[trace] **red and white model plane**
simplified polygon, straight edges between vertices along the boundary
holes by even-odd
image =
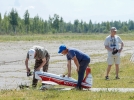
[[[58,75],[46,72],[36,71],[35,74],[35,78],[42,81],[42,83],[52,85],[62,85],[76,87],[77,83],[77,80],[70,77],[65,76],[61,75]],[[89,89],[91,88],[92,84],[92,80],[91,69],[88,67],[87,66],[85,78],[83,80],[81,86],[82,84],[82,88]],[[46,88],[48,88],[47,86]]]

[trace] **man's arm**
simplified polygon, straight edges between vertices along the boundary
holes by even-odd
[[[68,72],[68,77],[71,77],[71,60],[68,60],[67,64]]]
[[[109,51],[113,51],[110,47],[105,45],[105,48]]]
[[[26,58],[25,63],[26,69],[28,73],[30,69],[28,67],[28,60],[30,59]]]
[[[121,52],[124,46],[124,45],[123,41],[121,44],[121,48],[119,50],[119,54]]]
[[[42,59],[43,63],[42,61],[41,65],[35,70],[38,71],[46,64],[46,57]]]
[[[73,59],[75,64],[77,68],[77,73],[79,70],[80,65],[77,58],[76,57],[75,55],[72,59]]]
[[[104,42],[104,44],[105,48],[109,51],[113,51],[109,46],[109,42],[107,37]]]
[[[124,45],[123,41],[121,44],[121,48],[123,49]]]

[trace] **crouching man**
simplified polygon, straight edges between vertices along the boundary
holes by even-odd
[[[68,73],[68,77],[71,77],[71,60],[73,60],[77,68],[76,70],[78,73],[78,82],[76,88],[76,89],[81,90],[82,89],[81,84],[84,77],[84,74],[86,69],[90,62],[90,57],[86,54],[79,50],[74,48],[67,48],[63,43],[59,48],[58,54],[59,53],[60,53],[64,55],[66,55],[67,59],[67,63]]]
[[[27,72],[28,73],[30,72],[30,68],[28,66],[28,61],[31,59],[35,59],[34,71],[40,71],[41,67],[45,73],[46,71],[47,73],[48,69],[50,56],[48,52],[44,47],[38,46],[34,46],[30,49],[29,50],[27,53],[26,60],[25,59],[25,64]],[[36,78],[35,80],[35,75],[33,75],[32,87],[36,87],[37,85],[38,80]],[[28,75],[30,74],[26,74]]]

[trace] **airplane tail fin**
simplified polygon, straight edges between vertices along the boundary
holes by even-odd
[[[84,83],[86,79],[87,78],[89,73],[91,73],[91,71],[90,67],[87,67],[86,70],[86,74],[84,79],[83,80]]]
[[[91,69],[92,68],[88,67],[86,69],[86,74],[84,80],[83,78],[83,82],[90,84],[92,84],[92,80]]]

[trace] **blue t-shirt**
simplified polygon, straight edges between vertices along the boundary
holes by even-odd
[[[83,60],[88,60],[89,58],[89,56],[81,51],[74,48],[68,48],[68,54],[65,56],[67,56],[67,60],[71,60],[75,55],[78,60],[78,62],[82,61]]]

